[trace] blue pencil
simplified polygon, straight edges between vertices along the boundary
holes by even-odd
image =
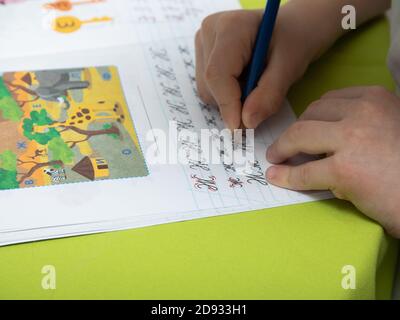
[[[265,60],[267,56],[276,20],[280,5],[281,0],[268,0],[262,21],[260,25],[252,57],[251,62],[248,68],[246,82],[243,90],[242,99],[243,103],[251,93],[257,86],[259,80],[264,70],[265,64]]]

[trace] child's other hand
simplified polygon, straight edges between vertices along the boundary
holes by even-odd
[[[295,167],[284,165],[273,166],[267,172],[267,180],[275,185],[294,190],[330,190],[339,198],[349,200],[367,215],[380,223],[393,236],[400,237],[400,99],[382,88],[376,87],[357,87],[330,92],[309,106],[300,119],[285,132],[267,151],[267,158],[271,163],[279,164],[299,153],[316,154],[327,154],[326,158]]]
[[[246,11],[242,10],[217,13],[206,18],[196,36],[196,75],[199,95],[204,102],[210,104],[218,106],[227,127],[231,129],[238,129],[242,122],[248,128],[254,128],[280,108],[291,85],[302,76],[318,49],[310,50],[311,40],[315,36],[309,34],[312,26],[307,18],[300,19],[296,16],[300,13],[289,4],[284,6],[279,13],[270,50],[267,67],[257,87],[247,100],[243,107],[241,101],[241,88],[239,79],[251,59],[252,51],[263,14],[263,10]]]

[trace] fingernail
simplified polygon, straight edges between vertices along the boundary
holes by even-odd
[[[273,166],[271,167],[267,170],[267,175],[266,173],[267,179],[268,180],[272,181],[276,179],[278,174],[278,168],[277,168]]]

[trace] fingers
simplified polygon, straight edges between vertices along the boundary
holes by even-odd
[[[242,108],[241,97],[241,88],[238,80],[245,65],[243,54],[248,51],[243,48],[243,44],[238,38],[237,34],[230,32],[226,32],[224,25],[220,22],[221,18],[216,15],[212,15],[205,19],[202,25],[202,29],[196,34],[196,77],[199,96],[205,103],[218,106],[226,126],[231,130],[238,129],[241,124],[241,112]],[[233,47],[235,50],[228,50]]]
[[[241,88],[238,80],[243,68],[243,64],[239,62],[242,58],[239,49],[238,53],[226,54],[226,48],[232,47],[232,40],[227,37],[224,40],[222,37],[215,42],[215,46],[210,55],[209,61],[205,71],[205,79],[208,87],[220,110],[223,119],[227,127],[232,130],[240,128],[241,122],[241,113],[242,109],[241,96]]]
[[[213,50],[216,38],[216,26],[218,19],[218,14],[214,14],[209,16],[203,20],[201,29],[199,33],[201,49],[197,60],[199,65],[199,69],[201,85],[204,89],[201,92],[200,96],[203,101],[204,102],[210,105],[217,106],[217,103],[212,94],[204,78],[205,76],[204,74],[207,68],[212,50]],[[200,45],[196,50],[199,50]]]
[[[359,86],[357,87],[352,87],[336,90],[331,91],[323,95],[321,99],[354,99],[359,98],[363,96],[368,93],[371,89],[371,87]]]
[[[205,62],[204,60],[205,65],[207,65],[210,55],[214,47],[215,42],[217,33],[216,28],[218,21],[218,14],[215,14],[208,17],[202,22],[201,33],[202,45]]]
[[[206,64],[205,61],[203,49],[203,42],[202,37],[200,31],[196,35],[195,41],[196,43],[195,49],[196,59],[196,80],[198,92],[200,98],[204,102],[211,105],[216,105],[216,101],[214,99],[206,83],[204,77],[204,72]]]
[[[316,155],[323,154],[330,154],[336,152],[339,144],[342,139],[339,133],[341,132],[336,123],[317,121],[299,121],[294,124],[281,135],[278,140],[269,147],[267,151],[267,159],[270,163],[279,164],[298,154],[303,153]]]
[[[351,108],[353,100],[351,99],[331,98],[333,99],[321,99],[313,102],[299,118],[299,120],[307,120],[330,121],[339,121],[344,119],[347,115],[353,111]]]
[[[377,86],[371,87],[355,87],[332,91],[331,91],[326,94],[319,100],[313,102],[299,118],[299,120],[309,120],[332,121],[340,121],[355,112],[354,108],[358,108],[360,105],[359,101],[368,95],[375,98],[387,92],[384,88]]]
[[[288,88],[288,80],[282,72],[285,68],[281,65],[283,60],[278,57],[273,55],[269,61],[268,66],[255,89],[246,100],[243,107],[242,116],[244,125],[248,128],[256,128],[265,120],[278,111],[284,101]]]
[[[266,175],[267,181],[273,185],[292,190],[302,191],[309,190],[332,190],[335,183],[335,176],[333,172],[332,158],[327,158],[325,159],[311,162],[298,166],[293,167],[284,165],[278,166],[273,166],[268,169]]]
[[[205,103],[218,105],[223,119],[227,127],[231,129],[238,129],[242,124],[242,109],[240,79],[241,74],[251,58],[253,44],[257,35],[258,27],[263,15],[262,10],[245,11],[239,10],[234,10],[215,14],[208,17],[203,21],[201,29],[196,38],[196,73],[199,95]]]

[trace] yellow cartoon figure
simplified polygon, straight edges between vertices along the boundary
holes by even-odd
[[[112,18],[108,17],[95,18],[87,20],[80,20],[79,18],[72,16],[63,16],[55,19],[53,23],[52,28],[56,31],[62,33],[72,33],[78,31],[84,24],[97,23],[105,22],[109,22],[113,20]]]

